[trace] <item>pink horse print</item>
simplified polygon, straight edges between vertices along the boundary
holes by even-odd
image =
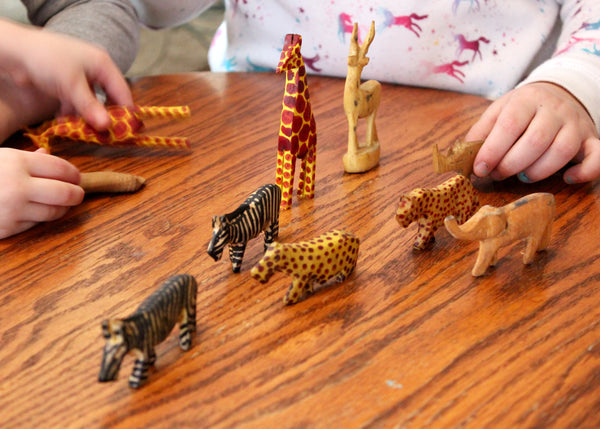
[[[352,18],[349,14],[344,13],[340,13],[339,18],[339,23],[338,34],[340,41],[345,42],[345,34],[352,34],[353,29],[353,25]],[[360,40],[360,35],[359,37],[357,32],[358,39]]]
[[[436,74],[446,74],[456,79],[462,83],[464,83],[463,79],[465,76],[464,72],[463,72],[456,67],[461,67],[466,65],[470,62],[466,61],[462,62],[456,61],[451,62],[443,64],[438,66],[433,66],[432,72]]]
[[[386,9],[382,9],[381,12],[384,16],[384,22],[382,28],[388,28],[394,26],[401,26],[406,28],[412,32],[418,37],[420,37],[420,32],[422,32],[422,28],[414,21],[419,20],[427,19],[428,15],[418,15],[414,13],[404,16],[395,16],[390,10]]]
[[[482,59],[482,55],[480,49],[480,42],[485,43],[490,43],[490,41],[484,37],[480,37],[475,40],[467,40],[464,35],[460,34],[455,35],[455,41],[458,41],[459,45],[457,49],[457,58],[460,58],[460,56],[465,50],[469,50],[473,51],[473,56],[470,62],[474,61],[477,55]]]

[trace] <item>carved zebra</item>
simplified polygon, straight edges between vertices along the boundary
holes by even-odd
[[[217,261],[221,258],[225,245],[230,244],[229,252],[234,274],[240,272],[244,252],[248,241],[258,236],[262,230],[265,234],[264,241],[264,250],[278,237],[279,229],[279,214],[281,198],[281,189],[275,184],[268,184],[259,188],[248,197],[234,212],[221,216],[214,216],[212,220],[213,230],[213,235],[208,247],[208,254]]]
[[[147,379],[148,368],[154,364],[156,357],[154,346],[166,339],[176,323],[180,323],[179,342],[181,349],[188,350],[191,346],[196,329],[196,304],[197,284],[195,278],[190,275],[178,275],[170,278],[145,300],[132,315],[124,319],[109,319],[102,322],[103,335],[106,340],[104,348],[99,378],[100,382],[116,380],[122,360],[130,351],[134,351],[137,356],[132,373],[129,378],[129,387],[137,388],[143,385]]]

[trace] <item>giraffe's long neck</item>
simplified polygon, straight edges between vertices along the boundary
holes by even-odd
[[[286,96],[290,95],[297,99],[298,95],[302,96],[306,95],[306,98],[308,98],[308,94],[306,82],[306,70],[305,66],[302,62],[299,67],[287,70],[286,75]],[[292,85],[291,87],[288,85]]]

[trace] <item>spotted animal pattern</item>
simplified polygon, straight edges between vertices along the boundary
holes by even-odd
[[[339,230],[333,230],[311,240],[295,243],[274,243],[269,246],[263,257],[251,270],[251,276],[265,284],[276,271],[282,272],[292,277],[292,283],[283,300],[284,304],[293,304],[299,301],[304,295],[313,293],[313,284],[322,284],[335,277],[338,282],[342,282],[351,274],[355,267],[358,255],[360,241],[355,235]]]
[[[221,257],[225,246],[229,244],[230,257],[233,273],[240,272],[244,253],[248,241],[258,236],[261,231],[265,232],[264,244],[266,249],[277,238],[279,230],[279,216],[281,196],[281,191],[276,184],[268,184],[259,188],[248,197],[234,212],[221,216],[214,216],[212,221],[213,227],[213,235],[207,250],[208,254],[217,262]]]
[[[64,116],[45,122],[38,127],[27,129],[24,135],[28,137],[39,147],[50,151],[53,139],[57,138],[94,143],[100,145],[129,145],[151,147],[182,148],[189,148],[190,144],[188,139],[184,137],[171,137],[149,136],[138,133],[144,129],[143,119],[152,118],[175,119],[182,119],[190,116],[190,110],[188,106],[165,107],[161,106],[138,106],[131,108],[120,106],[109,106],[107,108],[111,121],[110,127],[104,131],[97,131],[80,117],[76,116]]]
[[[300,51],[302,42],[301,36],[296,34],[287,34],[276,73],[286,72],[286,79],[279,134],[276,176],[276,182],[282,190],[281,209],[291,208],[296,159],[301,159],[301,167],[297,192],[299,197],[313,198],[315,189],[316,147],[317,142],[316,125],[311,105],[307,82],[305,65]]]
[[[103,335],[106,340],[103,352],[99,382],[116,380],[123,357],[131,351],[135,352],[137,356],[132,373],[129,378],[130,387],[137,388],[143,385],[147,380],[148,368],[153,365],[156,359],[155,346],[166,339],[176,323],[180,323],[179,342],[181,349],[188,350],[191,346],[196,329],[196,304],[197,284],[195,278],[189,275],[177,275],[169,279],[144,301],[130,317],[123,319],[109,319],[102,322]]]
[[[401,196],[399,205],[395,216],[400,225],[405,228],[415,221],[418,223],[418,231],[413,246],[414,250],[423,250],[435,241],[434,234],[438,228],[444,225],[445,216],[455,216],[459,224],[465,222],[477,209],[479,205],[478,193],[472,185],[469,179],[461,175],[456,175],[435,188],[419,188]]]

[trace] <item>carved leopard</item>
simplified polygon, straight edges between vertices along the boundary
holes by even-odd
[[[252,277],[265,284],[277,270],[293,277],[292,283],[284,298],[284,304],[293,304],[299,301],[305,294],[313,294],[313,284],[322,284],[335,277],[338,282],[342,282],[351,274],[355,267],[358,255],[360,239],[352,234],[338,230],[333,230],[310,240],[296,243],[274,243],[269,246],[263,257],[251,270]]]
[[[416,220],[418,224],[418,232],[413,246],[414,250],[423,250],[435,241],[434,234],[438,228],[444,225],[445,216],[455,216],[460,225],[475,213],[479,205],[478,193],[472,185],[469,179],[461,175],[456,175],[435,188],[417,188],[408,193],[401,196],[395,218],[404,229]]]

